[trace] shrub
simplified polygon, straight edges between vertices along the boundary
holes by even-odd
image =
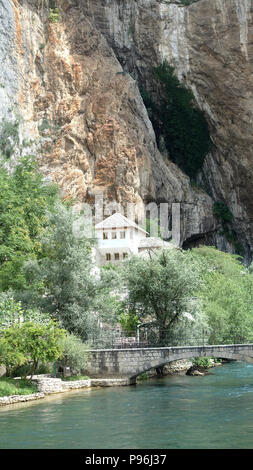
[[[213,365],[210,357],[198,357],[193,359],[193,365],[197,366],[201,366],[207,368],[212,367],[212,365]]]
[[[30,375],[32,375],[32,366],[31,364],[27,364],[22,366],[15,368],[17,369],[12,370],[11,376],[14,377],[26,377]],[[53,370],[53,364],[51,363],[39,363],[36,372],[36,374],[51,374]]]
[[[141,374],[137,377],[138,381],[144,381],[148,379],[148,374],[145,372]]]
[[[3,119],[0,124],[0,154],[2,158],[6,159],[10,159],[14,153],[17,145],[18,145],[20,141],[19,136],[19,120],[17,119],[13,121],[8,121],[5,119]]]
[[[225,203],[216,201],[214,204],[213,209],[213,213],[216,218],[217,218],[222,225],[223,230],[221,233],[226,239],[226,240],[232,244],[237,254],[241,255],[239,256],[244,256],[244,249],[243,245],[239,242],[238,237],[235,231],[229,227],[229,223],[233,221],[233,216],[231,212]]]
[[[78,374],[82,371],[81,370],[85,369],[88,357],[87,352],[88,348],[89,348],[87,344],[84,344],[82,340],[77,336],[73,334],[67,334],[62,343],[63,349],[63,358],[60,362],[60,365],[70,367],[72,371]]]
[[[223,222],[231,222],[233,218],[233,216],[231,212],[228,207],[224,203],[220,202],[215,202],[213,208],[213,212],[216,218],[217,218]]]
[[[57,23],[59,20],[59,9],[57,8],[50,8],[49,21],[52,23]]]
[[[135,336],[136,332],[136,328],[138,324],[138,316],[134,314],[124,313],[122,313],[119,318],[120,323],[123,330],[125,334],[132,336]]]

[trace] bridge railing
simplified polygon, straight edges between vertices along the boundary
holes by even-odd
[[[212,334],[206,330],[199,331],[199,334],[188,335],[183,331],[178,332],[174,335],[167,330],[151,330],[143,332],[134,331],[127,336],[121,329],[108,329],[104,330],[102,334],[89,339],[89,343],[92,349],[120,349],[139,348],[185,346],[206,346],[211,344],[215,344],[212,339]],[[218,342],[220,344],[244,344],[253,343],[253,338],[249,339],[235,334],[233,338],[230,336],[227,340],[223,338],[223,340]]]

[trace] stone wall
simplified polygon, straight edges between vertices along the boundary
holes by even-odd
[[[33,380],[33,383],[37,386],[38,392],[42,392],[46,395],[55,393],[59,393],[71,390],[83,388],[97,387],[120,386],[125,385],[129,385],[130,381],[126,378],[121,379],[117,378],[108,378],[92,379],[69,381],[64,381],[59,378],[41,377],[43,378],[38,377]]]
[[[41,392],[47,395],[48,394],[64,392],[65,391],[75,389],[86,387],[86,388],[91,386],[91,382],[89,379],[85,380],[69,381],[63,381],[59,378],[48,378],[42,377],[44,378],[37,378],[32,381],[36,386],[39,392]]]
[[[44,398],[44,393],[34,393],[36,394],[22,395],[15,395],[3,397],[0,397],[0,406],[1,406],[18,403],[21,402],[26,402],[34,400],[36,400]]]

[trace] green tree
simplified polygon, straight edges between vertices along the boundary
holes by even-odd
[[[21,305],[21,302],[19,302],[15,301],[12,295],[8,293],[1,293],[0,296],[0,331],[5,328],[7,328],[11,326],[15,323],[20,323],[22,319],[24,312]]]
[[[45,325],[31,322],[17,323],[10,327],[2,330],[0,333],[0,362],[4,364],[8,372],[9,373],[18,366],[25,364],[32,364],[31,380],[35,372],[39,362],[44,363],[55,360],[62,356],[63,351],[62,340],[65,334],[64,330],[57,327],[56,323],[52,321]]]
[[[24,339],[20,328],[20,324],[15,324],[8,328],[0,330],[0,364],[4,364],[6,368],[6,375],[9,376],[12,370],[19,366],[21,366],[27,362],[27,359],[24,350]]]
[[[22,268],[25,261],[31,258],[36,258],[41,256],[41,245],[38,239],[47,225],[46,212],[51,209],[58,198],[58,190],[55,185],[43,183],[42,175],[38,173],[37,165],[32,157],[23,157],[12,171],[8,172],[2,165],[0,168],[0,277],[0,291],[5,291],[11,288],[18,290],[24,288],[26,282]]]
[[[88,339],[89,335],[96,331],[98,323],[98,315],[95,310],[96,302],[96,289],[97,283],[96,278],[92,274],[92,267],[91,242],[85,238],[80,239],[75,236],[72,229],[74,221],[77,217],[70,208],[58,202],[52,212],[48,213],[47,218],[48,224],[40,239],[41,249],[41,255],[40,259],[31,260],[24,265],[24,271],[28,287],[23,291],[21,300],[26,307],[37,308],[43,312],[47,312],[54,318],[58,319],[66,330],[79,336],[84,340]]]
[[[139,322],[138,315],[131,313],[121,313],[119,320],[123,331],[126,335],[135,336],[137,327],[139,324]]]
[[[31,380],[37,368],[39,363],[53,362],[62,356],[63,352],[62,338],[64,338],[66,331],[56,326],[55,322],[52,321],[46,325],[29,322],[24,323],[21,327],[24,342],[23,345],[25,354],[28,362],[32,364]]]
[[[83,343],[82,339],[72,334],[67,334],[63,339],[62,345],[63,347],[63,356],[60,362],[63,366],[67,366],[71,368],[72,372],[79,374],[82,370],[86,368],[88,357],[88,352],[89,346]]]
[[[124,264],[124,270],[125,284],[127,293],[124,302],[126,312],[133,316],[137,315],[140,323],[144,322],[149,323],[149,327],[157,330],[159,344],[167,344],[168,340],[171,336],[174,329],[179,325],[181,321],[185,321],[185,314],[190,312],[193,319],[197,309],[197,304],[194,299],[194,294],[200,283],[200,273],[199,262],[189,253],[182,252],[181,250],[172,249],[158,251],[149,258],[134,257]]]
[[[31,321],[37,323],[44,324],[48,324],[51,320],[49,315],[38,310],[29,309],[24,310],[20,301],[16,301],[13,296],[15,294],[11,292],[5,292],[0,294],[0,330],[7,328],[16,324],[19,324],[25,321]]]
[[[202,310],[207,314],[210,330],[209,344],[214,344],[251,342],[253,339],[253,278],[242,264],[237,256],[221,252],[213,247],[200,247],[192,250],[193,255],[202,260],[202,264],[203,268],[202,275],[203,282],[197,294],[202,303]]]

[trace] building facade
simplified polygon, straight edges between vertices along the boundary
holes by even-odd
[[[150,250],[162,248],[170,248],[174,246],[170,243],[162,240],[162,239],[154,237],[149,237],[147,232],[141,227],[134,222],[124,216],[120,213],[115,213],[96,225],[95,228],[95,235],[97,243],[96,248],[96,264],[98,267],[108,263],[117,263],[125,260],[131,255],[144,255]]]

